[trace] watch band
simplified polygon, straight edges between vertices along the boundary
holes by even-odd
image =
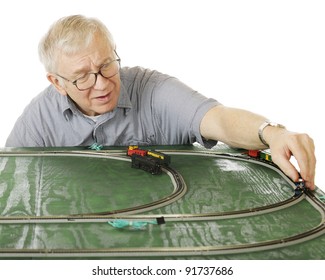
[[[265,120],[267,121],[263,122],[261,126],[259,127],[258,134],[260,140],[264,145],[269,146],[267,142],[265,140],[263,136],[263,132],[266,127],[269,126],[281,128],[285,128],[286,127],[282,125],[274,122],[272,122],[268,120]]]

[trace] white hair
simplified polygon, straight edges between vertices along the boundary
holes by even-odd
[[[59,19],[51,26],[49,30],[41,40],[39,44],[39,57],[44,66],[46,71],[54,73],[57,66],[59,54],[63,53],[67,55],[71,55],[83,49],[88,47],[96,33],[106,39],[108,44],[115,50],[115,44],[112,35],[104,24],[96,18],[90,18],[80,15],[74,15]]]

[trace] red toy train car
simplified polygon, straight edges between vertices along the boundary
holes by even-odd
[[[147,150],[139,149],[138,146],[129,146],[128,151],[127,149],[127,154],[128,156],[132,156],[134,154],[141,156],[146,156],[148,152]]]
[[[248,153],[248,155],[254,158],[256,158],[271,162],[272,162],[272,159],[271,154],[269,150],[249,150]]]

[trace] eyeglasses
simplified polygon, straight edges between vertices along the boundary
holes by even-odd
[[[111,78],[116,75],[117,75],[120,69],[120,63],[121,59],[119,57],[116,52],[115,53],[118,58],[106,64],[102,65],[97,73],[88,73],[84,75],[84,76],[73,81],[71,81],[57,74],[56,75],[65,80],[72,83],[73,85],[77,87],[78,90],[82,91],[87,90],[91,88],[96,84],[98,75],[99,74],[103,77],[107,79]]]

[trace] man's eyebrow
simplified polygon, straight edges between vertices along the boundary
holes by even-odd
[[[100,67],[113,61],[115,58],[114,58],[110,56],[108,57],[104,60],[103,61],[99,66],[98,64],[98,68],[100,68]]]
[[[74,71],[71,75],[73,77],[79,76],[80,74],[87,73],[88,71],[88,67],[84,67],[80,68]]]
[[[80,75],[81,74],[92,72],[88,70],[88,67],[82,67],[80,68],[75,70],[71,75],[72,77],[76,77]],[[99,68],[101,67],[101,66],[106,64],[114,60],[115,59],[110,56],[106,58],[105,58],[101,64],[97,65],[95,66]]]

